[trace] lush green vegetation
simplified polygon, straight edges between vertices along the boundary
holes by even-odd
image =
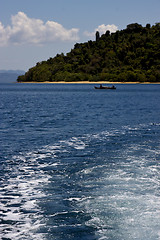
[[[89,41],[85,43],[75,44],[74,49],[65,55],[63,53],[59,54],[55,57],[39,63],[34,67],[30,69],[23,75],[18,77],[17,82],[29,82],[33,81],[37,82],[52,81],[50,82],[67,81],[108,81],[133,82],[137,81],[142,82],[160,82],[160,22],[151,27],[148,23],[145,28],[136,23],[133,24],[129,24],[126,29],[110,34],[109,30],[101,36],[96,32],[96,41]]]

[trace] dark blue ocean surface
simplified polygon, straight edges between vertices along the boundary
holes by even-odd
[[[93,84],[0,84],[0,91],[0,190],[0,239],[7,240],[112,240],[160,240],[160,85],[122,84],[117,85],[117,90],[95,90]]]

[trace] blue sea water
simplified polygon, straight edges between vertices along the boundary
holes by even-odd
[[[160,85],[134,84],[116,84],[117,90],[95,90],[93,84],[0,84],[0,91],[0,204],[0,239],[5,240],[116,240],[160,240],[160,100]]]

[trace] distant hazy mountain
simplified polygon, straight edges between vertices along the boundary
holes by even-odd
[[[16,82],[17,78],[19,75],[23,75],[25,72],[26,71],[18,70],[0,70],[0,83],[9,83]]]

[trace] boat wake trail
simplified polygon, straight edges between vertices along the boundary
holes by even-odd
[[[89,134],[60,141],[54,144],[44,146],[36,150],[26,153],[22,152],[5,161],[2,167],[3,172],[0,183],[0,222],[1,228],[0,239],[13,239],[17,240],[24,239],[56,239],[107,239],[111,240],[118,239],[131,240],[135,239],[142,240],[160,240],[160,226],[159,222],[160,212],[160,195],[159,190],[160,182],[160,170],[159,161],[160,155],[159,124],[152,124],[147,125],[140,125],[133,127],[125,126],[120,129],[114,129],[111,131],[105,131],[95,134]]]

